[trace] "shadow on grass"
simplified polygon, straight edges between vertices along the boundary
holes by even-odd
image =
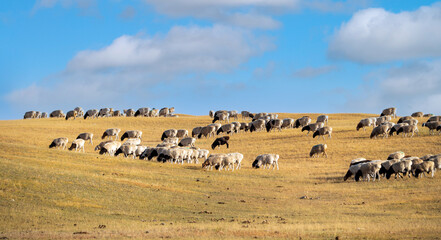
[[[340,176],[336,177],[319,177],[313,178],[320,181],[320,183],[344,183],[343,178],[343,176]]]
[[[198,165],[199,166],[184,166],[184,169],[194,170],[198,170],[198,171],[202,170],[202,167]]]

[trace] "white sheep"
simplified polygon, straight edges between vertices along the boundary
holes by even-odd
[[[263,165],[263,169],[265,169],[267,165],[269,170],[271,165],[273,166],[273,171],[276,167],[278,171],[279,170],[278,159],[279,159],[279,155],[275,154],[264,154],[257,156],[255,160],[252,164],[253,169],[254,168],[258,168]]]
[[[81,149],[84,153],[85,152],[84,147],[84,143],[86,142],[82,139],[75,139],[72,143],[69,149],[70,151],[74,149],[76,150],[74,151],[81,151]]]

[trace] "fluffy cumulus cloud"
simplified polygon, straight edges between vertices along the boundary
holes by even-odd
[[[64,71],[52,77],[44,83],[17,90],[9,94],[6,98],[15,106],[19,106],[25,109],[32,107],[34,103],[39,103],[39,106],[57,106],[57,101],[67,103],[72,99],[77,99],[79,104],[92,102],[97,104],[101,103],[114,104],[119,103],[127,96],[134,96],[151,97],[150,91],[155,84],[166,81],[181,81],[187,75],[201,75],[213,73],[228,73],[234,70],[254,56],[258,55],[272,48],[271,41],[261,37],[257,38],[249,31],[223,26],[216,25],[212,27],[173,27],[167,34],[148,37],[140,35],[133,36],[125,35],[114,40],[110,45],[97,50],[85,50],[80,52],[70,60]]]
[[[329,55],[334,58],[349,60],[362,63],[379,63],[397,60],[404,60],[431,57],[437,57],[441,56],[441,18],[441,3],[436,3],[430,6],[424,6],[412,12],[408,12],[392,13],[380,8],[370,8],[356,12],[348,22],[343,24],[336,32],[331,41],[329,47]]]
[[[399,115],[409,115],[413,112],[418,111],[422,111],[425,113],[430,113],[441,114],[441,106],[439,103],[441,96],[439,89],[441,89],[441,59],[434,61],[422,61],[405,64],[405,65],[378,72],[370,75],[365,83],[361,87],[361,93],[351,97],[346,107],[352,110],[360,112],[378,112],[387,107],[394,106],[398,108]]]

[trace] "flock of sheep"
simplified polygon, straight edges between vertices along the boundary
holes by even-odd
[[[213,120],[210,125],[194,127],[191,132],[191,138],[187,129],[169,129],[164,131],[161,137],[161,142],[155,147],[148,147],[141,144],[142,131],[136,130],[126,131],[121,137],[121,142],[118,140],[121,129],[115,128],[105,130],[101,138],[109,138],[95,147],[95,151],[112,156],[122,154],[126,157],[145,159],[151,160],[156,157],[157,161],[175,163],[199,163],[199,159],[203,159],[202,167],[208,169],[229,170],[240,169],[244,156],[240,153],[212,154],[207,150],[196,147],[196,140],[202,138],[209,138],[224,134],[228,134],[216,138],[210,146],[213,150],[225,144],[228,149],[230,137],[242,132],[277,131],[288,128],[301,128],[302,132],[307,131],[307,136],[311,131],[313,137],[331,138],[332,132],[332,127],[328,126],[328,115],[319,115],[315,123],[311,123],[312,119],[308,116],[304,116],[298,119],[289,118],[279,119],[277,114],[265,113],[258,113],[254,114],[247,111],[241,111],[242,120],[252,119],[250,122],[238,122],[239,114],[235,111],[220,110],[215,112],[210,110],[209,115]],[[419,157],[404,156],[401,151],[390,155],[388,160],[367,160],[363,158],[352,160],[348,171],[344,178],[345,182],[352,175],[356,181],[362,180],[379,179],[381,175],[389,179],[392,174],[402,177],[401,174],[411,174],[417,177],[427,173],[433,174],[440,165],[440,155]],[[361,120],[356,127],[357,131],[362,128],[373,126],[371,138],[381,135],[386,138],[394,133],[413,136],[418,130],[418,120],[414,118],[426,116],[430,118],[421,126],[428,127],[431,132],[441,130],[441,116],[424,115],[420,112],[400,118],[397,124],[390,122],[392,117],[396,118],[396,108],[389,108],[384,110],[379,117],[366,118]],[[264,154],[257,156],[252,164],[252,168],[267,168],[279,169],[278,163],[279,155],[275,154]],[[85,140],[93,144],[93,133],[80,133],[72,143],[68,150],[84,151]],[[327,144],[319,144],[312,147],[309,157],[327,156]],[[149,116],[154,109],[141,108],[137,111],[124,111],[127,116]],[[56,138],[49,147],[58,147],[67,148],[68,138]],[[101,111],[95,110],[91,113],[86,112],[84,118],[94,116],[109,116],[101,114],[108,110]],[[161,116],[170,116],[174,109],[160,110]],[[83,114],[75,109],[75,114]],[[230,119],[236,120],[230,123]]]
[[[159,110],[155,108],[151,109],[147,107],[140,108],[136,111],[133,109],[126,109],[122,112],[119,110],[115,110],[112,108],[91,109],[85,112],[83,110],[81,107],[77,107],[73,110],[69,110],[66,114],[61,110],[56,110],[52,111],[49,115],[45,112],[33,111],[29,111],[24,114],[24,119],[45,118],[49,117],[52,118],[64,118],[68,120],[72,118],[75,119],[78,117],[84,117],[84,119],[90,118],[107,117],[124,117],[122,116],[131,117],[136,117],[140,116],[147,117],[178,117],[178,115],[174,115],[174,107],[169,108],[165,107]]]

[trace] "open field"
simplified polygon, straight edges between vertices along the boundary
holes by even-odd
[[[273,239],[300,238],[378,239],[441,239],[441,173],[436,173],[434,178],[387,180],[368,182],[342,181],[352,158],[363,157],[370,159],[386,159],[390,153],[400,150],[411,156],[441,153],[441,135],[429,136],[428,129],[420,127],[425,118],[419,118],[420,135],[413,138],[394,137],[387,139],[369,139],[371,127],[366,132],[354,130],[359,119],[374,115],[360,114],[329,114],[329,126],[333,127],[332,139],[314,139],[297,129],[287,129],[280,132],[241,133],[231,136],[229,150],[224,147],[211,151],[210,146],[214,138],[197,140],[196,145],[215,153],[240,152],[245,156],[242,169],[237,171],[204,171],[199,164],[177,165],[129,158],[101,156],[93,150],[105,128],[119,127],[123,130],[143,130],[143,144],[153,146],[160,142],[161,133],[168,128],[188,129],[209,124],[212,120],[207,116],[192,116],[182,115],[178,118],[116,118],[85,120],[44,119],[0,121],[0,237],[41,239],[60,238],[176,238],[190,239],[263,238]],[[69,143],[81,132],[94,132],[94,146],[86,142],[86,154],[47,148],[55,137],[69,137]],[[251,169],[251,164],[256,156],[265,153],[278,153],[280,170]],[[311,146],[324,142],[328,144],[328,158],[308,158]],[[279,114],[279,118],[291,117],[297,118],[306,114]],[[319,114],[309,114],[314,120]]]

